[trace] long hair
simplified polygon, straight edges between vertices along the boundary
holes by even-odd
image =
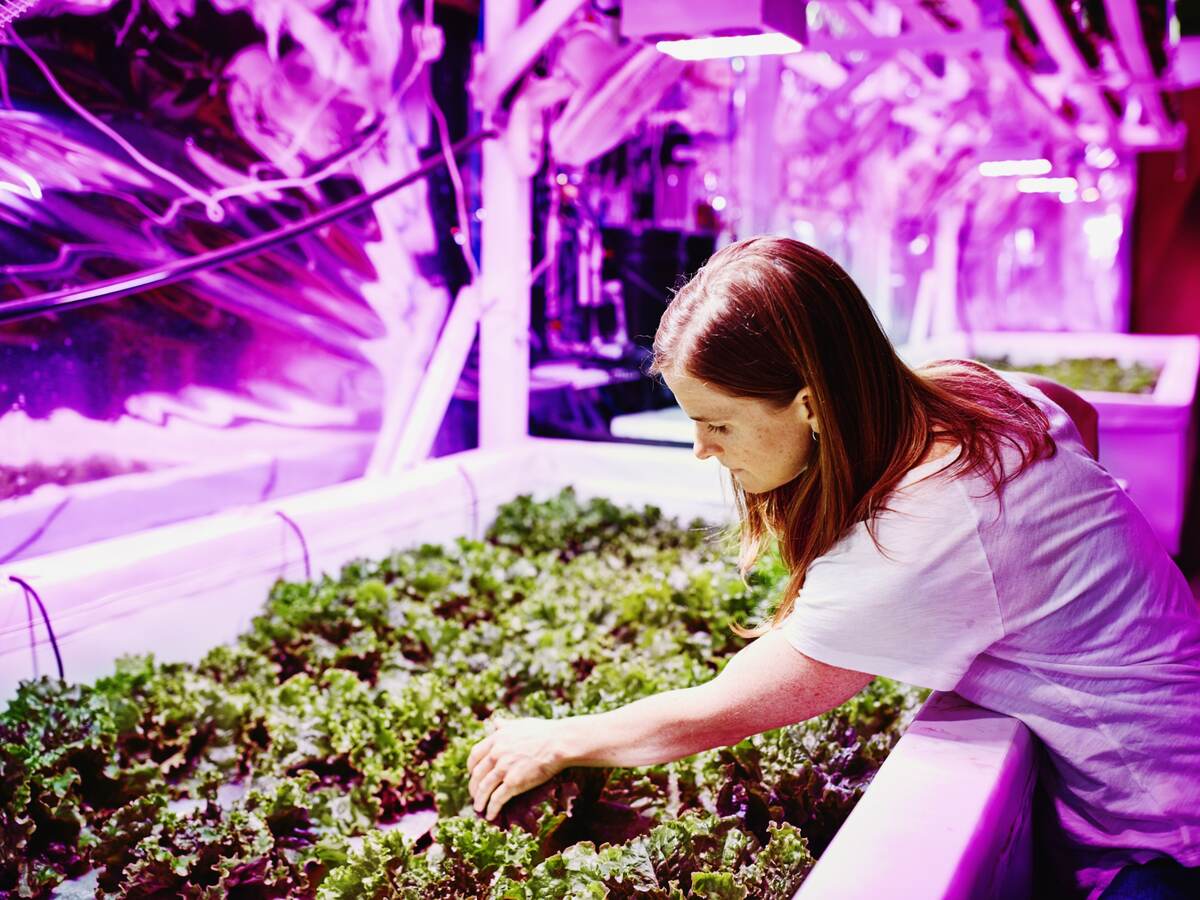
[[[652,372],[676,371],[698,379],[731,396],[758,399],[782,409],[807,386],[821,426],[815,461],[789,482],[765,493],[749,494],[733,481],[734,498],[741,524],[739,566],[746,575],[774,537],[790,577],[772,621],[752,630],[734,628],[741,636],[756,636],[781,623],[791,613],[811,562],[827,552],[859,522],[866,522],[873,541],[880,545],[873,524],[897,484],[932,449],[936,430],[962,446],[951,473],[977,472],[985,477],[998,498],[1004,485],[1036,460],[1056,453],[1047,418],[1040,409],[987,367],[969,361],[945,360],[912,370],[898,357],[863,295],[845,271],[827,255],[797,240],[757,236],[720,249],[676,294],[664,313],[654,341]],[[1019,464],[1005,472],[1000,454],[1005,442],[1020,452]]]

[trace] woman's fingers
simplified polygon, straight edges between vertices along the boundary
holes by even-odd
[[[491,747],[494,739],[494,733],[489,735],[475,745],[469,755],[467,762],[468,771],[473,770],[477,763],[481,760]]]
[[[555,736],[562,723],[552,720],[527,719],[505,719],[496,721],[492,733],[477,743],[468,754],[469,791],[475,812],[486,813],[486,819],[494,819],[508,800],[546,781],[563,768],[562,755],[555,743]]]
[[[495,768],[496,762],[495,753],[489,752],[482,756],[470,774],[468,788],[472,798],[476,797],[481,783]]]
[[[476,813],[480,813],[486,808],[490,809],[489,802],[497,788],[503,784],[505,777],[505,772],[497,765],[481,780],[476,791],[472,792],[474,800],[474,809]]]
[[[510,789],[506,783],[502,783],[492,795],[488,803],[484,818],[490,821],[494,819],[507,801],[520,792]]]

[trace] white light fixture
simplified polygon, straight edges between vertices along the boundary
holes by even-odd
[[[697,60],[786,54],[800,51],[804,47],[792,38],[778,33],[764,33],[762,34],[722,36],[657,41],[656,48],[661,52],[680,60],[692,61]]]
[[[1093,144],[1088,144],[1085,153],[1085,159],[1087,163],[1099,169],[1107,169],[1116,165],[1118,161],[1118,157],[1112,148]]]
[[[654,40],[657,50],[681,60],[696,60],[786,54],[801,50],[807,38],[806,3],[802,0],[624,0],[621,7],[621,34],[635,40]]]
[[[1072,177],[1023,177],[1017,181],[1017,190],[1022,193],[1047,193],[1070,194],[1076,191],[1078,187],[1078,181]]]
[[[986,177],[1028,176],[1039,176],[1048,174],[1052,168],[1051,162],[1043,158],[1036,159],[1018,159],[981,162],[978,167],[979,174]]]

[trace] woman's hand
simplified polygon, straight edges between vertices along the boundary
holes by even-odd
[[[566,737],[569,719],[553,720],[528,718],[498,721],[496,731],[475,745],[469,754],[467,766],[470,777],[469,788],[475,811],[480,814],[486,810],[485,819],[492,820],[508,800],[547,781],[570,764],[566,748]]]

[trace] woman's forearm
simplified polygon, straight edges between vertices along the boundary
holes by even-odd
[[[560,768],[573,765],[632,767],[668,763],[709,749],[735,744],[748,736],[798,722],[826,712],[851,697],[872,679],[870,674],[819,663],[794,649],[781,631],[775,630],[751,642],[731,658],[718,676],[698,686],[653,695],[608,712],[556,720],[549,753]]]
[[[673,761],[711,748],[733,744],[745,737],[735,721],[731,721],[706,704],[706,685],[671,691],[647,697],[609,712],[573,717],[564,721],[564,765],[627,767],[653,765]]]

